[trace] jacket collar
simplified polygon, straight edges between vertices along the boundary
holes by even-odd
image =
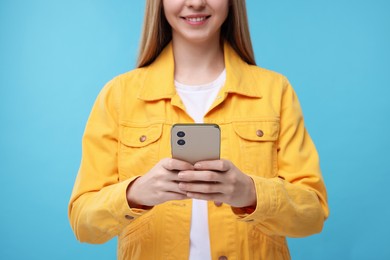
[[[144,81],[138,95],[141,100],[150,101],[173,98],[176,94],[174,83],[174,60],[172,43],[169,43],[154,62],[146,68],[146,73]],[[226,82],[221,91],[225,93],[234,93],[250,97],[261,98],[261,94],[257,84],[255,84],[256,78],[252,75],[253,71],[250,65],[244,62],[229,44],[225,42],[224,47],[224,55],[226,71]]]

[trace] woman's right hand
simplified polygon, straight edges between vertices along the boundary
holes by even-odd
[[[186,193],[179,189],[178,184],[178,171],[192,170],[194,169],[193,165],[187,162],[169,158],[165,158],[159,162],[148,172],[144,175],[138,178],[130,184],[127,190],[127,198],[129,206],[133,208],[139,208],[150,207],[172,200],[178,200],[187,199]]]

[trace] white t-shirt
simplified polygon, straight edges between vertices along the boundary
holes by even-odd
[[[217,79],[210,83],[202,85],[197,85],[195,86],[182,84],[176,81],[175,82],[176,90],[182,101],[187,111],[188,115],[192,117],[195,123],[204,123],[203,119],[206,113],[214,101],[219,91],[224,84],[226,79],[226,70],[224,70]],[[193,199],[192,208],[191,228],[190,233],[190,251],[189,260],[211,260],[210,241],[209,237],[207,201]]]

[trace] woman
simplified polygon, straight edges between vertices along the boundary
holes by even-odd
[[[118,259],[290,259],[285,236],[300,237],[320,232],[328,215],[326,192],[320,171],[317,152],[304,126],[300,107],[296,95],[285,77],[256,66],[249,34],[244,0],[147,0],[145,20],[138,65],[138,69],[117,77],[107,84],[99,95],[90,115],[83,139],[82,161],[69,206],[69,217],[76,236],[81,242],[102,243],[118,235]],[[174,123],[217,123],[221,129],[221,160],[205,161],[192,164],[170,158],[170,129]]]

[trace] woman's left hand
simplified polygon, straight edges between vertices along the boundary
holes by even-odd
[[[249,176],[241,172],[231,161],[225,160],[214,160],[212,161],[204,161],[194,164],[195,170],[187,171],[182,171],[178,173],[179,184],[179,188],[186,193],[189,198],[205,200],[211,200],[226,203],[236,208],[254,206],[256,205],[256,193],[253,181]]]

